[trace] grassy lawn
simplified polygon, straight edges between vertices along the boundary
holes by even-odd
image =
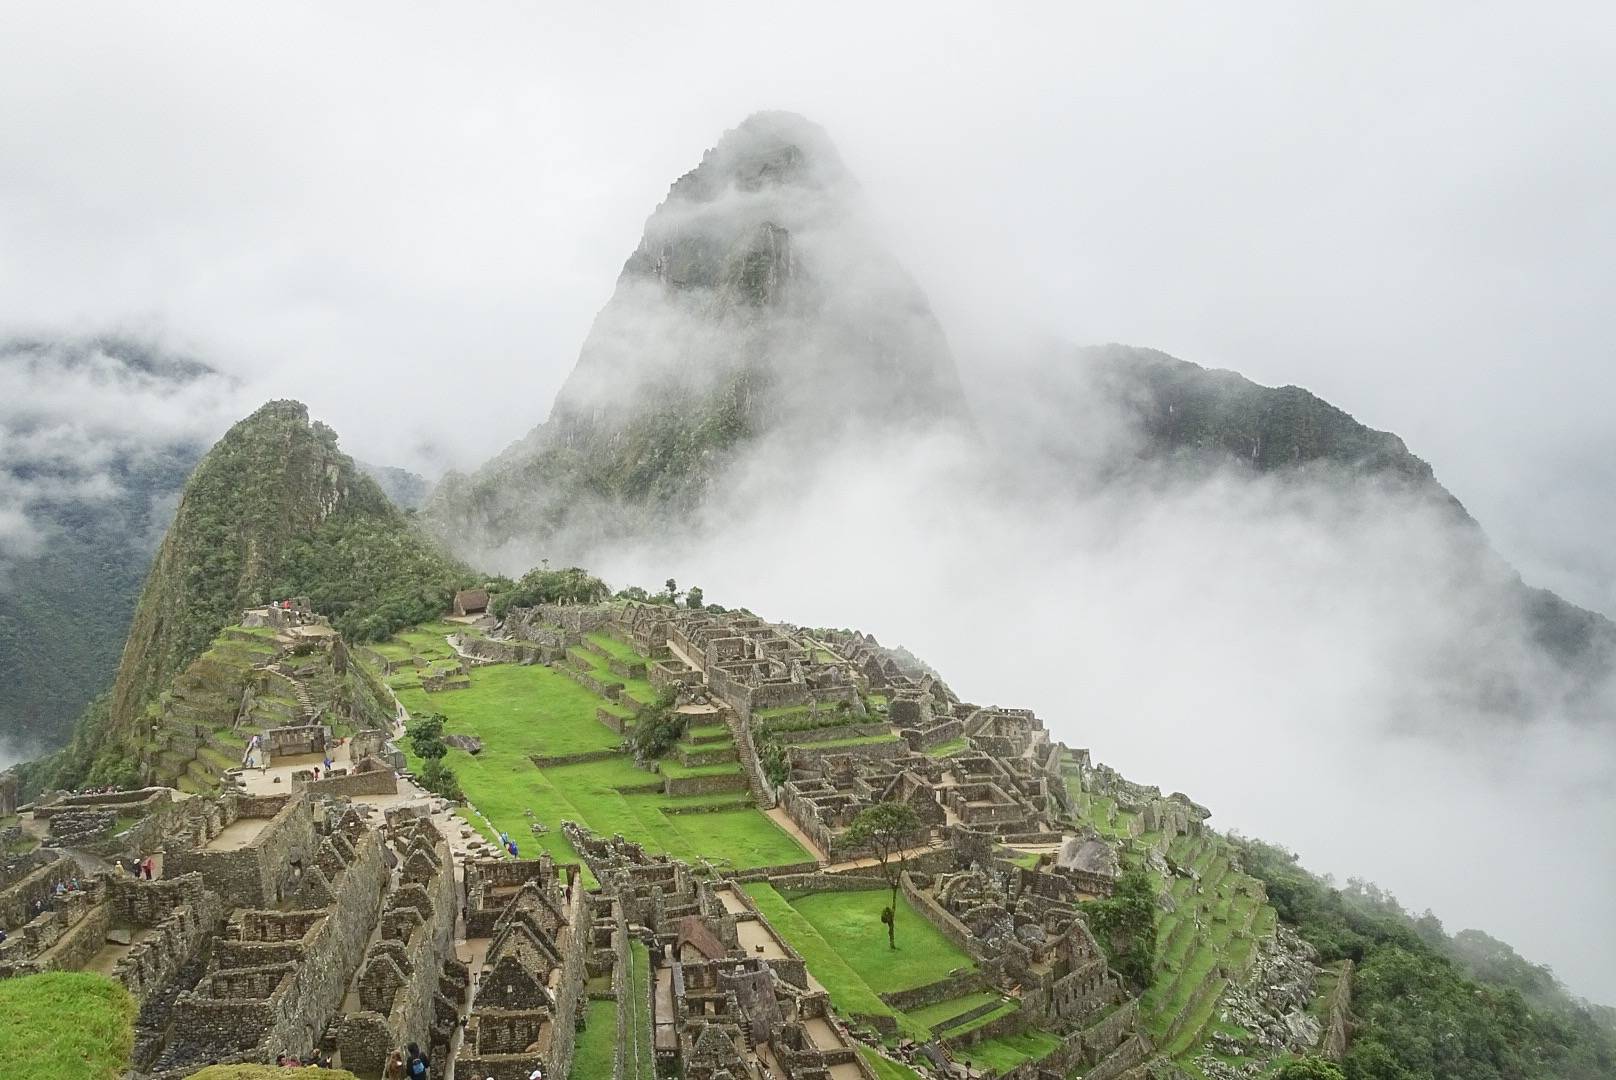
[[[411,714],[436,711],[446,716],[446,733],[472,734],[484,740],[484,749],[476,756],[452,748],[446,757],[471,802],[501,831],[509,833],[525,857],[547,851],[560,862],[581,861],[560,830],[562,820],[573,820],[607,836],[619,833],[656,851],[691,860],[701,857],[739,868],[802,862],[809,858],[796,841],[735,793],[675,797],[631,790],[661,784],[658,776],[635,767],[627,755],[573,765],[537,768],[531,758],[613,750],[622,739],[594,717],[603,700],[562,673],[545,667],[498,664],[474,668],[469,689],[431,694],[408,686],[396,692]],[[663,761],[669,775],[714,775],[738,772],[738,764],[684,768],[675,761]],[[706,813],[664,814],[664,807],[718,806],[724,809]],[[549,828],[545,836],[533,836],[529,825],[536,820]]]
[[[989,991],[985,991],[951,999],[910,1011],[908,1015],[917,1022],[929,1027],[933,1027],[945,1021],[986,1004],[1001,1000],[1001,994]]]
[[[849,1014],[898,1015],[880,999],[858,972],[844,958],[841,950],[831,945],[814,925],[768,883],[752,883],[743,886],[773,927],[803,958],[813,976],[827,991],[838,1009]],[[911,1022],[900,1021],[908,1034],[924,1038],[924,1028]]]
[[[630,942],[630,1000],[623,1005],[630,1010],[623,1074],[624,1080],[656,1080],[652,1020],[649,1003],[650,963],[647,946],[641,942]],[[582,1080],[595,1074],[579,1073],[575,1067],[574,1074]]]
[[[896,950],[889,949],[879,915],[890,894],[880,890],[813,894],[789,899],[764,882],[744,886],[766,918],[805,960],[810,971],[844,1013],[895,1016],[904,1035],[923,1040],[930,1034],[928,1024],[952,1017],[996,998],[995,994],[971,995],[905,1014],[886,1006],[878,994],[920,986],[945,977],[954,969],[973,967],[971,959],[946,939],[901,897]]]
[[[642,704],[654,704],[660,696],[645,677],[628,678],[617,674],[609,668],[607,659],[594,652],[579,648],[573,648],[568,655],[585,662],[589,674],[604,684],[617,683],[622,685],[627,696]]]
[[[896,932],[897,950],[888,948],[886,929],[879,918],[891,895],[885,890],[812,894],[792,899],[792,906],[828,940],[835,941],[842,956],[877,994],[909,989],[944,978],[957,969],[974,968],[971,958],[946,938],[900,894]]]
[[[994,1069],[1004,1073],[1026,1061],[1042,1058],[1060,1046],[1060,1040],[1057,1036],[1039,1031],[1029,1031],[1019,1034],[985,1040],[954,1054],[956,1059],[967,1061],[975,1067]]]
[[[956,754],[969,748],[969,741],[962,736],[939,744],[924,751],[926,755],[934,757],[947,757]]]
[[[591,633],[584,636],[587,640],[601,649],[614,659],[631,664],[642,664],[649,663],[648,658],[639,653],[630,645],[605,633]]]
[[[617,1030],[616,1026],[617,1006],[616,1002],[591,1000],[587,1003],[586,1028],[577,1038],[576,1049],[570,1076],[581,1080],[611,1076],[614,1066]]]
[[[878,1080],[920,1080],[919,1075],[911,1069],[904,1065],[886,1058],[867,1046],[860,1045],[858,1048]]]
[[[62,1080],[69,1077],[96,1080],[122,1075],[133,1046],[134,1001],[122,987],[104,976],[82,973],[52,972],[0,981],[0,1056],[6,1076],[18,1080]]]

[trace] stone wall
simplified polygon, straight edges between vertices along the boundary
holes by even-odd
[[[933,924],[944,936],[979,962],[987,959],[980,942],[963,923],[940,906],[928,892],[923,891],[916,886],[907,870],[900,877],[901,890],[927,920]]]
[[[131,878],[115,878],[110,881],[108,905],[114,922],[150,931],[120,959],[112,974],[140,1003],[165,988],[185,965],[197,958],[223,918],[223,907],[218,895],[205,888],[199,875],[148,881]]]
[[[78,866],[70,857],[53,852],[27,856],[16,862],[25,868],[12,884],[0,890],[0,928],[15,930],[33,918],[33,908],[36,901],[49,906],[57,883],[66,884],[79,874]]]
[[[394,844],[405,852],[404,874],[410,883],[388,895],[378,939],[367,950],[359,975],[361,1011],[344,1016],[338,1024],[337,1041],[345,1068],[363,1077],[380,1076],[389,1050],[414,1042],[427,1047],[432,1043],[435,1000],[444,959],[451,956],[459,904],[450,849],[432,825],[422,822],[402,828]]]
[[[306,792],[312,795],[349,797],[364,795],[396,794],[398,790],[397,775],[390,769],[376,769],[367,772],[349,773],[326,778],[317,781],[293,779],[292,788],[294,792]]]
[[[1346,1052],[1350,1035],[1350,1013],[1352,982],[1354,969],[1351,959],[1345,961],[1340,975],[1330,994],[1326,1007],[1324,1029],[1321,1039],[1320,1052],[1333,1060],[1340,1060]]]
[[[743,792],[748,790],[747,778],[741,771],[730,773],[676,777],[666,776],[664,789],[667,795],[673,796]]]
[[[244,846],[234,850],[194,850],[170,852],[165,858],[165,873],[176,875],[198,872],[207,886],[220,894],[230,905],[245,907],[272,907],[280,902],[294,862],[305,865],[314,855],[318,842],[310,798],[298,795],[280,805],[285,796],[267,800],[242,797],[235,801],[235,811],[227,825],[244,817],[254,817],[272,806],[280,807],[261,831]]]

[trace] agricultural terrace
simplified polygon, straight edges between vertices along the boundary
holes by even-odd
[[[485,746],[476,756],[452,747],[446,757],[469,801],[491,822],[495,832],[508,832],[526,857],[545,850],[563,862],[581,861],[559,828],[562,820],[573,820],[604,836],[619,834],[654,851],[734,869],[799,863],[811,859],[797,842],[753,806],[746,790],[671,797],[663,792],[663,777],[739,773],[735,763],[686,767],[671,757],[661,762],[662,776],[638,767],[621,748],[622,737],[596,718],[608,701],[558,669],[540,665],[491,664],[473,667],[465,688],[428,693],[420,687],[418,668],[405,668],[385,678],[411,714],[435,712],[446,717],[445,734],[475,735]],[[392,660],[420,656],[431,662],[453,655],[442,634],[465,629],[438,623],[403,633],[374,650]],[[534,760],[590,755],[574,763],[541,766]],[[626,659],[636,655],[628,646],[609,638]],[[536,821],[548,830],[534,837],[531,827]],[[593,650],[574,650],[592,658],[601,655]]]

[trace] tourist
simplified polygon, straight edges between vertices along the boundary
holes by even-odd
[[[404,1060],[401,1052],[395,1049],[390,1056],[383,1072],[384,1080],[403,1080],[404,1074]]]
[[[285,1067],[287,1063],[287,1058],[285,1054],[279,1054],[276,1056],[275,1063],[276,1067]]]
[[[314,781],[318,781],[320,778],[320,766],[313,766],[313,777]]]
[[[144,861],[142,869],[144,877],[148,881],[153,879],[154,875],[154,859],[149,855]]]
[[[406,1069],[408,1080],[427,1080],[430,1066],[427,1058],[416,1043],[411,1042],[408,1047],[408,1056],[406,1060]]]

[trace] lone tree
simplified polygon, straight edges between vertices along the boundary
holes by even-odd
[[[882,921],[887,926],[890,948],[895,949],[895,927],[896,899],[904,863],[903,846],[921,827],[921,822],[911,807],[905,804],[886,802],[867,807],[857,814],[844,835],[846,842],[857,849],[867,847],[873,850],[891,890],[890,905],[882,912]]]
[[[686,593],[686,607],[693,610],[699,610],[703,608],[704,595],[702,589],[698,586],[691,586]]]

